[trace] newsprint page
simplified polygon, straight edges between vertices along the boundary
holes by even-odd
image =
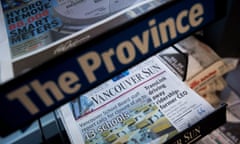
[[[101,144],[116,143],[125,143],[129,144],[144,143],[163,143],[178,133],[184,130],[197,122],[214,111],[214,108],[206,101],[192,90],[164,65],[157,56],[154,56],[137,65],[95,88],[69,103],[61,107],[59,111],[71,142],[75,144],[82,143],[90,144],[96,143]]]

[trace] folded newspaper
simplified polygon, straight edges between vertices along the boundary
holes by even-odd
[[[210,47],[192,36],[191,36],[177,43],[173,46],[166,49],[159,53],[158,56],[163,63],[177,75],[179,79],[183,80],[186,84],[200,95],[205,98],[208,102],[214,106],[219,106],[220,100],[217,95],[216,92],[223,90],[226,85],[226,83],[223,77],[226,73],[232,70],[237,66],[238,60],[223,58],[219,57]]]
[[[154,56],[137,65],[95,88],[88,92],[83,94],[78,98],[60,108],[59,111],[65,127],[71,142],[76,144],[79,143],[99,143],[97,144],[118,143],[163,143],[167,141],[176,134],[186,129],[213,112],[214,108],[200,96],[191,89],[160,61],[159,56]]]

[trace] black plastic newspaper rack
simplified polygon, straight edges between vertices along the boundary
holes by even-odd
[[[91,38],[90,40],[72,48],[63,54],[49,60],[25,73],[18,76],[0,86],[0,135],[5,136],[32,123],[34,121],[77,97],[81,94],[88,91],[125,70],[143,61],[149,57],[181,40],[208,25],[216,21],[224,16],[226,8],[226,0],[167,0],[162,5],[141,14],[123,23],[112,26],[106,31]],[[170,140],[169,142],[178,144],[183,143],[190,143],[199,139],[221,125],[226,121],[225,111],[227,106],[223,104],[210,115],[205,118]],[[47,83],[52,83],[55,87],[56,93],[63,95],[60,99],[55,93],[49,99],[53,102],[47,106],[44,102],[46,100],[42,92],[41,86]],[[77,40],[79,36],[60,43],[62,44]],[[77,85],[76,90],[72,87]],[[107,25],[108,21],[102,25]]]
[[[201,120],[197,123],[193,125],[187,129],[173,137],[173,138],[167,141],[167,143],[180,144],[189,144],[193,143],[202,138],[220,126],[226,122],[226,115],[225,117],[226,109],[227,104],[223,104],[218,108],[217,108],[215,112],[212,113],[212,114]]]

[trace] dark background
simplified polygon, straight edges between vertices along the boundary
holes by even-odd
[[[203,32],[204,40],[209,46],[210,46],[222,57],[236,57],[240,58],[240,8],[240,1],[238,0],[228,0],[227,3],[227,12],[225,17],[219,21],[208,26],[209,27],[204,28],[204,34]]]

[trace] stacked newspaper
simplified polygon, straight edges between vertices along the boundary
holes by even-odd
[[[227,113],[226,112],[227,121],[226,123],[217,129],[215,130],[210,134],[206,136],[197,143],[198,144],[239,144],[240,142],[240,132],[239,134],[240,128],[240,111],[239,113],[240,105],[240,95],[237,95],[231,88],[227,86],[222,92],[220,96],[221,100],[222,101],[228,104]]]
[[[214,106],[218,106],[220,102],[219,95],[218,97],[217,93],[225,88],[226,83],[223,77],[224,75],[235,68],[238,62],[236,59],[224,58],[219,57],[210,47],[192,36],[191,36],[177,43],[173,46],[163,51],[158,55],[163,63],[168,66],[171,70],[191,88],[204,98],[210,103]]]
[[[227,109],[226,114],[227,122],[223,125],[214,131],[210,134],[204,137],[198,144],[239,144],[240,142],[240,132],[239,134],[240,128],[240,110],[239,112],[240,107],[240,103],[239,82],[239,78],[240,67],[239,62],[237,66],[233,71],[232,71],[226,74],[225,79],[227,83],[227,85],[224,89],[224,90],[219,93],[220,100],[225,103],[227,104]]]
[[[60,108],[60,114],[70,139],[72,143],[99,143],[97,144],[118,143],[164,143],[178,133],[186,129],[213,112],[214,108],[200,96],[191,89],[160,61],[160,58],[156,55],[122,73],[88,92],[83,94],[78,98]]]

